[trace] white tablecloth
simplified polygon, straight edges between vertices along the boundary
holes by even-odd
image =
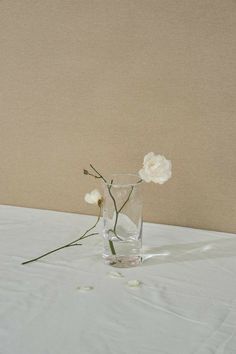
[[[62,250],[39,261],[24,266],[20,263],[72,240],[95,221],[95,217],[41,210],[4,206],[0,207],[0,354],[146,354],[150,353],[181,354],[236,353],[236,235],[231,234],[144,223],[144,255],[146,259],[140,267],[120,270],[104,265],[101,257],[102,249],[102,240],[100,236],[84,240],[83,245]],[[137,288],[129,288],[126,281],[136,279],[142,282],[142,286]],[[120,271],[124,278],[110,278],[109,271]],[[92,285],[93,290],[83,292],[77,288]]]

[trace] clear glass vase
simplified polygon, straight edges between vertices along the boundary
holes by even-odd
[[[104,249],[103,256],[105,263],[117,267],[130,267],[139,265],[142,261],[141,255],[142,239],[142,195],[141,191],[142,187],[142,182],[138,175],[124,174],[115,174],[117,175],[112,175],[107,183],[103,183],[104,192],[103,215],[104,225],[103,229],[104,245]]]

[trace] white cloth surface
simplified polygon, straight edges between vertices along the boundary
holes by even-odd
[[[94,223],[96,217],[50,211],[6,206],[0,206],[0,354],[147,354],[151,353],[166,354],[236,354],[236,235],[224,233],[148,223],[144,223],[143,238],[143,251],[145,260],[140,267],[125,269],[118,269],[105,265],[101,257],[103,246],[102,236],[96,236],[84,240],[82,246],[77,246],[62,250],[38,261],[27,265],[20,265],[24,261],[30,259],[73,240]],[[127,281],[136,279],[142,282],[141,287],[133,288],[127,286]],[[113,278],[109,276],[109,271],[120,271],[124,278]],[[81,292],[78,286],[92,286],[93,290]]]

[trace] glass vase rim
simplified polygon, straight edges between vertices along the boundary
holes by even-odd
[[[122,176],[133,177],[137,178],[137,182],[129,183],[115,183],[105,182],[104,184],[108,186],[108,187],[111,186],[118,188],[116,187],[128,187],[132,186],[134,187],[140,185],[142,185],[143,181],[138,174],[132,173],[114,173],[109,176],[111,179],[113,175],[114,176]]]

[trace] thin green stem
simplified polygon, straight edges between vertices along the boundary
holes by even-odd
[[[70,244],[66,244],[66,245],[59,247],[40,256],[24,262],[21,264],[23,265],[36,261],[48,255],[58,251],[64,248],[69,247],[74,245]],[[79,244],[74,244],[77,245]]]
[[[89,175],[98,179],[101,178],[105,183],[106,185],[107,183],[106,179],[98,172],[98,171],[91,163],[90,166],[97,175],[95,175],[91,173],[86,170],[86,175]],[[114,256],[116,254],[114,246],[112,240],[109,240],[110,250],[111,248],[111,252]],[[108,229],[108,233],[109,235],[109,231],[112,231],[115,235],[116,237],[120,239],[117,235],[113,230],[109,230]],[[113,200],[115,207],[116,209],[116,203],[114,199]],[[110,197],[113,198],[113,196]],[[108,189],[109,191],[109,186]],[[117,216],[117,213],[116,214]]]
[[[87,235],[81,238],[81,240],[85,240],[83,239],[96,235],[100,234],[98,233],[93,233],[88,235]]]
[[[103,176],[94,168],[92,164],[90,164],[90,166],[98,175],[100,179],[101,177],[106,184],[107,182]]]
[[[113,231],[116,236],[117,237],[119,238],[116,233],[116,227],[117,225],[119,212],[117,206],[116,201],[112,193],[111,194],[112,183],[113,185],[113,181],[112,179],[109,187],[108,185],[108,190],[109,194],[113,201],[114,206],[116,215],[115,218],[115,222],[114,226]]]
[[[113,240],[109,240],[109,244],[111,251],[112,255],[116,255],[116,254],[113,242],[111,241]]]
[[[121,210],[122,210],[129,200],[132,192],[134,188],[134,186],[132,186],[126,201],[124,203],[118,211],[119,214]]]
[[[120,208],[118,210],[117,205],[115,199],[112,193],[111,194],[111,189],[113,182],[113,180],[112,179],[109,187],[108,185],[108,190],[111,197],[113,201],[114,206],[116,214],[116,215],[115,221],[113,229],[109,229],[108,232],[113,232],[116,237],[120,240],[122,241],[122,239],[117,235],[116,230],[119,214],[123,209],[129,200],[134,188],[134,186],[132,186],[128,196],[126,200]],[[109,240],[109,244],[111,251],[113,255],[116,255],[115,249],[112,240]]]
[[[86,174],[94,177],[98,179],[100,178],[104,181],[107,186],[108,191],[111,198],[113,202],[115,210],[115,220],[113,229],[109,229],[108,232],[113,232],[117,239],[122,240],[117,234],[116,230],[119,216],[119,214],[123,209],[128,202],[132,193],[134,187],[133,185],[126,200],[120,208],[118,209],[116,201],[111,191],[112,185],[113,185],[113,181],[112,179],[110,185],[107,185],[107,181],[106,180],[98,170],[91,164],[90,165],[90,166],[97,175],[91,173],[86,170]],[[109,240],[110,250],[111,248],[111,252],[114,256],[116,254],[113,242],[112,240]],[[142,179],[137,182],[138,183],[142,182]]]
[[[94,177],[98,179],[103,178],[101,176],[97,176],[89,172],[87,172],[87,175]]]
[[[77,244],[77,242],[91,236],[99,234],[97,233],[88,234],[90,231],[96,227],[101,217],[101,206],[99,206],[99,214],[96,223],[83,234],[83,235],[67,244],[66,244],[51,251],[47,252],[40,256],[29,260],[22,263],[22,265],[24,265],[38,260],[48,255],[58,251],[64,248],[65,248],[76,245],[80,245],[81,244]]]
[[[99,206],[99,214],[97,220],[93,226],[84,233],[81,237],[71,243],[74,243],[84,238],[85,238],[86,234],[96,227],[99,221],[100,221],[101,215],[101,203]]]
[[[113,181],[112,179],[110,186],[108,186],[108,190],[111,197],[113,201],[114,206],[116,215],[115,220],[114,226],[113,230],[109,230],[112,231],[113,231],[117,238],[119,238],[121,240],[119,236],[117,235],[116,230],[117,225],[118,221],[119,214],[121,211],[125,206],[129,200],[131,195],[134,188],[134,186],[132,186],[128,196],[126,200],[120,208],[119,210],[117,207],[117,205],[114,197],[111,192],[111,188],[113,183]]]

